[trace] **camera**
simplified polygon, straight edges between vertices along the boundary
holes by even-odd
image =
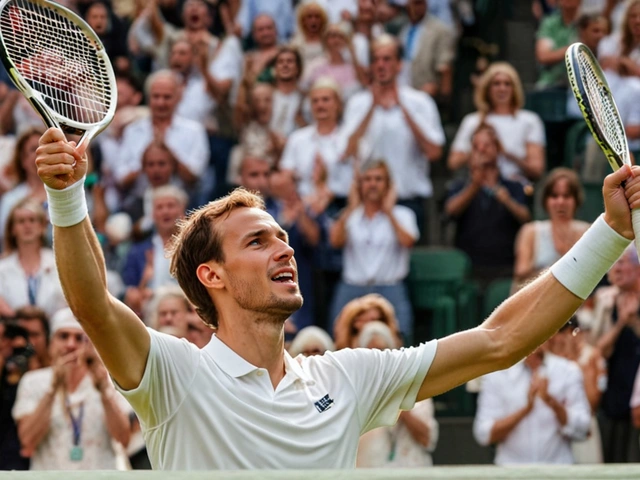
[[[17,338],[24,339],[24,346],[19,346],[13,347],[11,355],[5,361],[5,373],[8,378],[20,377],[29,370],[29,360],[35,353],[33,346],[28,341],[28,331],[22,327],[12,322],[5,323],[4,337],[13,341]]]

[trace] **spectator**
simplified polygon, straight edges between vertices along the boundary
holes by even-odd
[[[242,159],[237,180],[236,185],[241,186],[251,191],[256,192],[265,198],[265,202],[269,200],[269,179],[271,172],[271,166],[268,160],[257,157],[246,156]]]
[[[301,83],[303,90],[308,91],[313,83],[322,77],[328,77],[332,79],[339,85],[343,95],[343,100],[346,101],[364,85],[368,85],[368,80],[363,69],[358,65],[351,39],[352,29],[350,24],[344,22],[339,24],[330,24],[327,28],[323,37],[324,54],[311,62],[305,67],[305,73]]]
[[[314,189],[313,180],[315,162],[320,162],[327,171],[328,185],[335,196],[345,199],[348,195],[353,175],[353,165],[344,158],[344,151],[346,147],[346,142],[338,124],[342,108],[339,84],[331,78],[321,78],[313,84],[309,94],[314,122],[310,125],[293,132],[287,141],[279,165],[282,170],[290,171],[298,181],[298,191],[303,198],[311,195]]]
[[[614,32],[602,40],[597,53],[603,69],[637,77],[640,77],[640,0],[631,0],[626,3],[626,8],[622,22],[622,30],[618,32]]]
[[[331,308],[331,318],[335,320],[344,306],[353,299],[371,293],[378,293],[390,301],[395,310],[402,334],[411,342],[413,331],[413,322],[412,311],[404,281],[409,271],[409,251],[420,236],[415,215],[409,208],[396,204],[396,192],[387,163],[381,159],[364,163],[353,185],[348,205],[333,224],[330,231],[330,243],[335,248],[344,248],[343,255],[344,266],[341,281],[336,288]]]
[[[370,294],[356,298],[345,305],[338,316],[335,320],[334,329],[334,334],[336,350],[347,348],[355,348],[358,346],[359,336],[364,326],[368,323],[376,321],[384,323],[388,326],[398,345],[402,344],[400,336],[398,323],[393,306],[387,299],[378,294]]]
[[[303,0],[303,3],[308,3],[311,1],[318,3],[327,13],[328,19],[330,23],[337,23],[342,21],[351,22],[355,19],[357,12],[357,0]]]
[[[432,398],[415,403],[414,409],[400,412],[397,423],[390,427],[380,427],[367,432],[360,439],[356,464],[357,468],[414,468],[427,467],[433,464],[431,453],[435,450],[438,440],[439,426],[434,416],[434,406]],[[363,326],[358,338],[358,347],[365,348],[374,348],[382,350],[398,348],[397,338],[387,325],[379,321],[372,321]]]
[[[10,176],[17,180],[17,184],[10,190],[0,197],[0,239],[4,238],[7,221],[9,214],[16,204],[27,197],[34,199],[37,202],[43,204],[46,200],[46,194],[44,188],[37,175],[35,160],[39,139],[43,132],[42,127],[27,129],[18,137],[10,166]]]
[[[352,39],[357,63],[366,71],[367,76],[369,76],[370,54],[370,46],[372,42],[384,33],[384,28],[381,23],[377,22],[376,5],[374,0],[358,0],[358,12],[354,24],[354,34]]]
[[[243,74],[248,84],[251,85],[257,81],[271,81],[269,70],[278,52],[278,40],[276,24],[274,18],[266,14],[259,14],[253,22],[252,34],[255,44],[255,48],[246,53]]]
[[[124,399],[115,389],[107,371],[70,309],[62,309],[52,318],[51,331],[51,349],[53,366],[26,373],[19,385],[13,412],[23,452],[31,456],[31,470],[107,470],[116,468],[116,454],[113,447],[113,440],[127,446],[130,434],[130,426],[128,415],[131,409]]]
[[[156,330],[179,338],[183,338],[187,337],[188,331],[188,315],[191,310],[191,306],[183,291],[176,285],[167,285],[159,287],[155,290],[154,295],[148,306],[148,313],[145,319],[145,323],[152,328]]]
[[[554,263],[572,247],[587,229],[590,224],[574,219],[577,211],[584,201],[584,191],[575,171],[560,167],[551,171],[541,187],[541,202],[544,210],[549,216],[549,220],[537,221],[524,225],[521,230],[516,241],[515,256],[516,254],[514,277],[516,282],[521,285]]]
[[[238,111],[238,123],[240,127],[239,144],[232,149],[227,177],[228,183],[234,183],[237,179],[239,164],[243,157],[250,156],[268,159],[271,165],[275,166],[280,159],[286,140],[271,128],[271,123],[273,116],[273,87],[265,83],[257,83],[251,89],[246,108],[246,117],[242,111]]]
[[[180,186],[180,182],[176,175],[176,168],[177,162],[171,150],[162,142],[158,143],[154,141],[148,145],[143,154],[142,161],[142,175],[138,176],[134,185],[123,203],[122,210],[129,215],[134,225],[134,236],[139,239],[146,237],[150,232],[153,226],[153,193],[156,189],[168,185]]]
[[[182,7],[182,20],[184,24],[184,29],[180,29],[165,21],[158,6],[158,0],[150,0],[141,11],[130,28],[128,37],[129,49],[133,55],[138,57],[145,55],[152,59],[152,72],[168,68],[171,45],[179,38],[185,38],[193,45],[206,44],[211,59],[220,41],[208,31],[212,21],[212,12],[206,0],[186,0]]]
[[[21,454],[21,447],[16,424],[11,415],[11,410],[15,402],[18,386],[25,373],[31,369],[30,358],[34,352],[29,347],[28,332],[14,321],[0,320],[0,471],[9,470],[28,470],[30,462],[28,456]]]
[[[236,22],[243,37],[247,36],[254,26],[255,29],[255,21],[260,16],[267,16],[275,20],[274,30],[278,35],[280,41],[285,41],[292,35],[294,28],[293,6],[291,1],[287,0],[269,0],[268,2],[253,0],[245,0],[240,2],[240,8],[237,14]]]
[[[640,306],[640,296],[638,279],[639,269],[637,253],[634,248],[629,248],[611,268],[607,277],[611,286],[598,288],[595,293],[593,311],[593,325],[590,337],[607,361],[608,378],[607,387],[602,397],[601,407],[598,414],[605,463],[640,462],[640,449],[638,443],[638,431],[633,428],[630,403],[635,378],[640,362],[640,320],[638,313]]]
[[[149,108],[141,105],[143,97],[141,89],[137,81],[130,75],[120,73],[116,75],[117,101],[115,116],[111,123],[99,136],[92,140],[91,153],[96,163],[95,168],[100,177],[99,190],[101,194],[99,201],[104,212],[95,212],[96,204],[94,210],[93,221],[99,223],[103,223],[110,212],[118,212],[121,208],[123,195],[116,182],[115,173],[122,160],[120,154],[124,129],[131,123],[149,115]],[[104,218],[95,218],[101,214]]]
[[[195,310],[191,304],[187,316],[187,340],[194,344],[201,349],[205,347],[210,341],[214,331],[209,325],[205,324],[195,311]]]
[[[406,6],[410,24],[404,27],[399,36],[404,51],[403,76],[403,81],[414,88],[425,92],[433,98],[441,97],[448,98],[452,92],[453,80],[452,66],[455,56],[455,38],[454,31],[435,16],[427,13],[427,4],[432,2],[425,0],[408,0]]]
[[[38,307],[29,305],[17,309],[15,315],[15,319],[18,325],[24,329],[28,335],[27,339],[33,350],[33,354],[29,359],[31,371],[40,368],[50,367],[51,363],[49,348],[50,330],[49,319],[44,310]]]
[[[322,6],[316,2],[307,2],[299,5],[297,11],[297,32],[290,44],[300,52],[305,68],[314,60],[323,54],[323,45],[322,40],[329,22],[326,12]]]
[[[41,307],[49,317],[58,310],[66,306],[66,302],[60,283],[52,250],[46,246],[45,233],[48,224],[45,212],[40,204],[26,197],[18,203],[9,214],[4,249],[6,256],[0,260],[0,315],[13,317],[18,308],[28,305]]]
[[[287,46],[281,46],[275,58],[274,77],[273,112],[271,122],[271,127],[273,131],[284,137],[289,136],[295,129],[305,126],[305,122],[302,116],[302,105],[304,96],[298,87],[298,83],[303,68],[301,54],[294,48]]]
[[[175,113],[180,97],[181,82],[174,72],[163,70],[152,74],[147,80],[147,92],[149,97],[150,117],[141,119],[125,127],[121,148],[120,161],[114,175],[121,188],[129,189],[141,173],[142,157],[145,150],[152,141],[164,142],[171,151],[176,160],[176,170],[178,176],[185,186],[191,187],[191,191],[197,190],[199,178],[204,174],[209,162],[209,147],[206,132],[203,126],[194,121],[178,117]],[[202,185],[204,190],[210,185]]]
[[[323,355],[326,351],[335,351],[335,346],[333,341],[329,335],[322,329],[316,326],[309,326],[300,330],[295,337],[288,349],[290,355],[294,358],[299,355],[309,356],[314,355]]]
[[[117,72],[126,72],[130,70],[130,62],[128,56],[128,46],[126,40],[126,31],[119,18],[112,12],[109,0],[97,0],[90,3],[87,7],[83,15],[89,25],[99,37],[103,44],[106,52],[114,67]]]
[[[536,59],[541,68],[541,72],[536,86],[540,88],[567,87],[567,78],[564,60],[565,53],[568,47],[578,37],[575,23],[579,14],[580,0],[557,0],[558,10],[543,19],[536,34]]]
[[[575,464],[594,464],[603,463],[601,437],[596,417],[596,413],[599,407],[602,394],[606,388],[607,380],[606,363],[599,350],[588,343],[586,330],[591,329],[590,325],[579,321],[576,315],[552,338],[550,345],[550,351],[554,354],[575,362],[580,366],[583,375],[585,392],[591,408],[591,421],[588,438],[583,441],[573,442],[572,447]]]
[[[469,255],[473,268],[473,276],[485,286],[494,279],[512,276],[514,263],[514,248],[515,240],[521,225],[530,220],[531,215],[526,203],[526,195],[521,184],[502,177],[498,169],[498,155],[501,150],[501,146],[494,128],[485,124],[477,129],[472,138],[472,151],[469,166],[469,178],[458,180],[450,187],[445,206],[445,213],[456,221],[454,245]]]
[[[499,168],[502,176],[507,180],[532,181],[538,180],[545,170],[545,132],[543,123],[537,114],[523,109],[524,99],[523,87],[517,72],[509,63],[497,62],[490,66],[482,76],[475,89],[474,100],[477,111],[467,115],[463,119],[453,142],[447,162],[449,169],[456,170],[467,164],[471,153],[471,140],[473,133],[481,124],[486,123],[495,128],[502,147],[499,158]]]
[[[478,407],[473,426],[474,437],[481,446],[497,444],[494,464],[499,466],[517,464],[573,464],[574,460],[571,448],[571,440],[585,440],[589,431],[590,409],[584,388],[582,373],[576,363],[548,352],[548,344],[544,344],[524,359],[508,369],[492,373],[482,378],[482,388],[478,398]]]
[[[370,158],[382,158],[387,160],[400,204],[411,208],[416,215],[421,232],[425,232],[424,226],[426,215],[424,202],[434,192],[429,173],[429,163],[440,159],[445,138],[438,111],[432,98],[425,93],[406,86],[397,86],[396,80],[401,68],[400,46],[394,37],[383,35],[372,46],[372,70],[373,82],[369,89],[353,96],[347,105],[344,117],[344,133],[350,137],[347,155],[357,156],[361,141],[371,152]]]
[[[153,207],[154,233],[150,238],[132,245],[127,257],[122,274],[122,278],[126,286],[124,301],[137,313],[141,315],[146,304],[155,289],[168,283],[175,284],[175,280],[169,275],[169,261],[165,256],[165,249],[171,241],[177,227],[177,220],[184,218],[187,205],[187,197],[185,192],[177,187],[169,185],[155,189],[153,196]]]

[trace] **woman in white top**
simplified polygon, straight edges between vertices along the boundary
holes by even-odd
[[[434,417],[434,407],[432,398],[417,403],[412,410],[400,412],[397,423],[391,427],[382,427],[369,431],[362,436],[359,444],[356,464],[357,468],[414,468],[431,466],[433,464],[431,454],[435,449],[438,440],[439,426]],[[397,338],[385,323],[378,321],[373,321],[364,325],[358,339],[357,347],[366,348],[374,348],[382,350],[398,348]]]
[[[291,46],[296,47],[302,56],[304,68],[312,61],[322,55],[324,50],[322,40],[325,31],[329,22],[327,14],[324,8],[316,2],[308,2],[298,6],[297,11],[297,31],[291,42]]]
[[[551,171],[542,186],[542,206],[549,216],[549,220],[531,222],[524,225],[521,229],[516,240],[516,257],[514,270],[515,282],[521,284],[534,276],[542,270],[549,267],[570,249],[588,228],[589,223],[575,219],[576,211],[583,202],[584,194],[580,181],[576,173],[571,169],[560,167]]]
[[[4,249],[6,256],[0,260],[0,315],[12,317],[16,310],[27,305],[35,305],[44,310],[50,318],[59,309],[66,307],[66,303],[59,280],[52,250],[45,247],[45,232],[48,224],[42,205],[29,197],[19,202],[10,213],[8,218]]]
[[[0,199],[0,241],[4,236],[4,231],[9,213],[18,202],[26,197],[30,197],[42,203],[46,202],[46,194],[44,189],[44,185],[37,175],[35,160],[40,137],[45,131],[40,127],[32,127],[23,131],[16,141],[15,148],[11,162],[8,166],[9,176],[14,178],[17,182],[12,189],[6,192]]]
[[[468,164],[471,151],[471,137],[480,124],[486,123],[494,127],[498,134],[502,147],[502,151],[499,157],[499,166],[502,177],[511,180],[525,180],[534,181],[541,177],[545,170],[545,138],[544,125],[537,114],[523,109],[525,99],[519,75],[511,65],[505,62],[496,62],[490,66],[480,79],[475,91],[474,100],[477,111],[466,115],[461,123],[451,148],[447,163],[450,170],[456,170]]]
[[[613,33],[601,41],[598,48],[598,57],[604,70],[609,70],[626,75],[640,76],[640,0],[630,0],[627,5],[622,22],[621,30]]]

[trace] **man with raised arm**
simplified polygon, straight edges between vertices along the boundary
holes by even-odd
[[[101,249],[87,215],[82,186],[87,167],[86,157],[57,130],[51,128],[42,136],[37,156],[38,173],[47,186],[59,273],[69,304],[96,347],[115,382],[133,406],[142,426],[153,468],[191,470],[254,468],[354,468],[359,435],[376,427],[395,423],[400,410],[410,409],[419,401],[442,393],[473,378],[515,364],[559,329],[588,295],[633,238],[630,207],[640,207],[640,181],[632,177],[632,169],[625,167],[607,177],[603,189],[606,211],[568,253],[546,273],[505,302],[481,326],[406,350],[343,350],[318,356],[292,359],[284,349],[283,324],[302,304],[293,249],[289,246],[287,235],[263,209],[262,199],[241,189],[201,208],[182,223],[172,253],[172,271],[203,321],[218,328],[210,343],[201,350],[187,342],[147,329],[134,313],[108,293]]]

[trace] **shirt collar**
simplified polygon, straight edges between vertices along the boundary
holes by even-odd
[[[211,356],[224,372],[233,377],[238,378],[248,374],[259,369],[244,359],[214,335],[211,337],[211,341],[202,349]],[[307,384],[311,384],[315,383],[297,360],[292,358],[285,349],[284,353],[285,371],[295,376]]]

